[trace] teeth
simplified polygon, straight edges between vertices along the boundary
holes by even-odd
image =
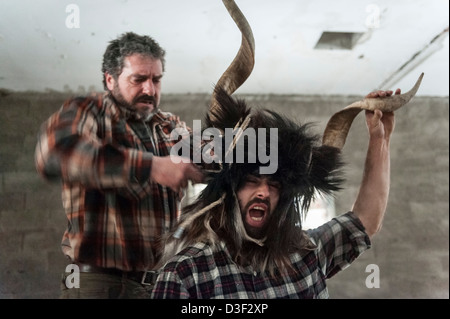
[[[252,214],[253,213],[248,214],[252,221],[256,222],[260,222],[263,220],[265,213],[266,210],[264,206],[255,205],[250,209],[254,211],[254,213]],[[257,213],[255,211],[258,211],[263,213]],[[257,216],[252,216],[255,215]]]

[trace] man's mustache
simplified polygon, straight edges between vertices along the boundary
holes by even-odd
[[[143,95],[134,99],[133,104],[139,103],[140,102],[147,103],[151,103],[156,106],[156,100],[154,96],[144,95]]]
[[[265,199],[255,198],[251,200],[246,204],[245,211],[247,211],[250,206],[256,203],[259,203],[264,204],[268,207],[268,211],[270,211],[271,207],[270,201],[269,199]]]

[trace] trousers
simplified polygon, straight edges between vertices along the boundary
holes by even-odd
[[[66,272],[62,274],[61,283],[61,299],[146,299],[150,298],[151,286],[146,286],[134,280],[128,278],[110,274],[98,273],[88,273],[82,272],[75,274]]]

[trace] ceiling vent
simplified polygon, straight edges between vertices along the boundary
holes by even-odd
[[[326,31],[323,32],[314,49],[325,50],[352,50],[356,44],[363,34],[364,33],[358,32],[332,32]]]

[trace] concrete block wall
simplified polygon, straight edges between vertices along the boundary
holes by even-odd
[[[397,111],[395,132],[392,138],[392,170],[391,193],[383,228],[373,241],[373,248],[364,254],[352,265],[328,281],[331,299],[351,298],[386,299],[409,298],[449,298],[449,198],[449,97],[416,97],[405,107]],[[0,299],[45,299],[58,298],[61,273],[67,263],[60,250],[60,242],[66,222],[61,203],[60,184],[44,182],[36,173],[33,157],[37,131],[41,123],[69,97],[68,93],[53,92],[41,93],[0,91]],[[331,114],[362,97],[328,96],[246,95],[241,97],[246,99],[251,105],[275,109],[302,122],[316,121],[317,132],[321,134]],[[367,143],[367,137],[363,112],[354,121],[343,151],[347,164],[345,189],[336,196],[335,205],[338,214],[349,210],[355,198],[361,178]],[[191,126],[194,119],[202,119],[209,100],[208,95],[184,94],[180,95],[163,95],[162,107],[179,115]],[[367,288],[366,281],[371,272],[365,269],[374,265],[379,268],[380,288]]]

